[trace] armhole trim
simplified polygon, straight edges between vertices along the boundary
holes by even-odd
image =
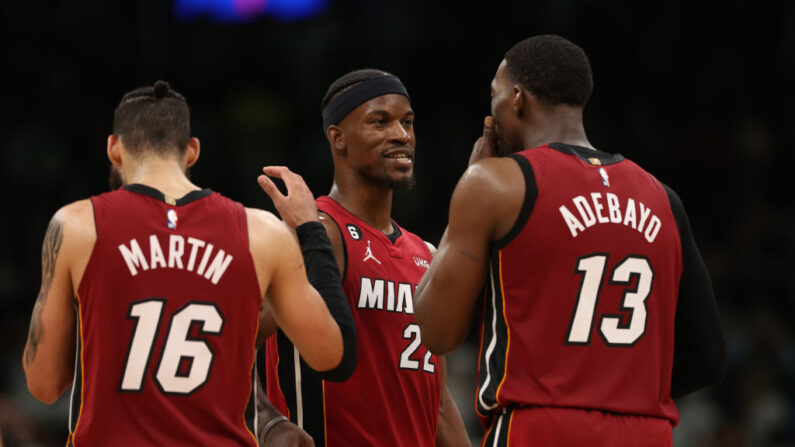
[[[341,274],[341,278],[343,284],[346,278],[347,272],[348,262],[347,243],[345,239],[345,236],[336,220],[329,214],[322,210],[317,210],[323,214],[334,223],[337,228],[339,232],[343,247],[343,256],[344,268]]]
[[[532,165],[528,159],[520,155],[515,154],[511,154],[507,157],[514,159],[519,165],[525,180],[525,189],[523,203],[518,217],[511,229],[505,236],[493,242],[492,246],[494,251],[498,251],[502,249],[518,236],[531,216],[538,194],[538,189]]]

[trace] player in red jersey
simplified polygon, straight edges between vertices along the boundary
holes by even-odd
[[[341,77],[331,84],[322,102],[324,125],[334,161],[334,183],[328,196],[319,198],[316,203],[323,215],[321,221],[329,234],[343,279],[343,287],[354,312],[358,336],[358,365],[350,379],[342,383],[330,383],[322,380],[300,360],[292,345],[281,332],[267,342],[267,386],[269,399],[276,407],[312,436],[316,446],[396,446],[469,445],[461,417],[446,388],[444,359],[433,355],[423,346],[413,315],[413,294],[432,257],[430,249],[420,238],[400,227],[391,217],[393,190],[412,185],[415,142],[413,122],[414,115],[406,89],[397,77],[379,70],[357,70]],[[299,180],[282,168],[266,168],[264,173]],[[273,191],[276,187],[264,176],[259,179],[265,191]],[[279,208],[280,214],[289,224],[291,209]]]
[[[456,348],[467,334],[471,316],[480,299],[483,307],[476,410],[488,427],[483,446],[668,446],[679,415],[672,399],[719,381],[725,366],[725,346],[708,273],[697,249],[681,202],[674,192],[630,160],[592,148],[582,125],[582,111],[593,87],[589,59],[578,46],[558,36],[545,35],[523,40],[506,53],[492,82],[491,117],[487,117],[483,136],[475,145],[469,167],[460,180],[451,199],[449,224],[434,262],[418,288],[417,318],[424,341],[434,353],[445,354]]]
[[[33,313],[23,360],[28,386],[33,395],[48,404],[56,400],[73,380],[68,445],[257,446],[253,378],[255,346],[261,306],[266,303],[285,333],[296,344],[309,364],[322,371],[335,371],[344,357],[344,319],[338,326],[325,304],[348,307],[340,286],[323,287],[323,297],[309,284],[300,249],[288,227],[269,213],[248,208],[190,182],[184,172],[199,159],[199,140],[190,137],[189,110],[184,98],[160,80],[152,87],[143,87],[126,94],[115,111],[113,135],[108,138],[107,156],[119,168],[125,187],[62,207],[50,221],[42,252],[42,285]],[[318,249],[309,245],[325,240],[328,258],[334,259],[324,230],[317,221],[298,228],[303,251]],[[331,283],[340,281],[332,272]]]

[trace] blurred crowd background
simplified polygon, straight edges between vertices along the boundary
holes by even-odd
[[[6,0],[0,7],[2,98],[0,110],[0,187],[5,191],[0,248],[0,424],[4,446],[61,446],[66,440],[68,392],[53,406],[42,405],[27,393],[20,359],[40,278],[40,246],[49,218],[61,205],[107,190],[108,165],[104,150],[114,108],[124,92],[162,78],[187,97],[192,113],[193,134],[202,140],[202,158],[192,171],[194,181],[255,207],[274,209],[255,181],[263,164],[284,164],[301,173],[317,196],[329,192],[332,175],[331,157],[321,129],[319,102],[331,80],[354,68],[383,68],[401,77],[411,93],[416,116],[416,186],[395,198],[394,219],[436,245],[445,227],[450,195],[489,112],[489,83],[505,51],[522,38],[541,33],[558,33],[581,45],[591,58],[596,86],[584,120],[592,144],[604,151],[622,153],[674,188],[684,200],[696,238],[712,276],[728,342],[728,373],[722,384],[679,401],[683,421],[675,431],[675,446],[793,446],[795,439],[795,204],[788,179],[792,176],[795,133],[795,3],[790,0],[673,0],[656,2],[572,0],[462,2],[346,0],[236,0],[191,2],[186,0],[84,1]],[[449,360],[449,384],[474,440],[482,433],[473,412],[475,353],[474,334]]]

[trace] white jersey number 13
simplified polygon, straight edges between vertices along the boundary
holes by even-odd
[[[645,302],[651,292],[654,276],[654,272],[647,257],[635,255],[630,255],[623,259],[612,271],[609,284],[630,286],[633,277],[637,276],[637,284],[633,290],[625,290],[620,309],[630,312],[629,324],[621,325],[622,314],[604,314],[600,320],[599,332],[607,346],[632,346],[642,337],[646,330],[647,310]],[[579,292],[568,331],[567,344],[582,345],[589,345],[600,293],[602,290],[606,265],[609,256],[605,253],[597,253],[579,258],[575,272],[582,275]]]

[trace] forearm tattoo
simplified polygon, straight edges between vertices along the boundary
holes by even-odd
[[[61,221],[55,215],[50,222],[46,233],[42,249],[42,274],[41,287],[33,310],[25,353],[25,363],[28,364],[34,360],[36,355],[39,342],[43,334],[44,329],[41,324],[41,317],[43,309],[53,281],[55,266],[61,246],[63,237],[63,226]]]

